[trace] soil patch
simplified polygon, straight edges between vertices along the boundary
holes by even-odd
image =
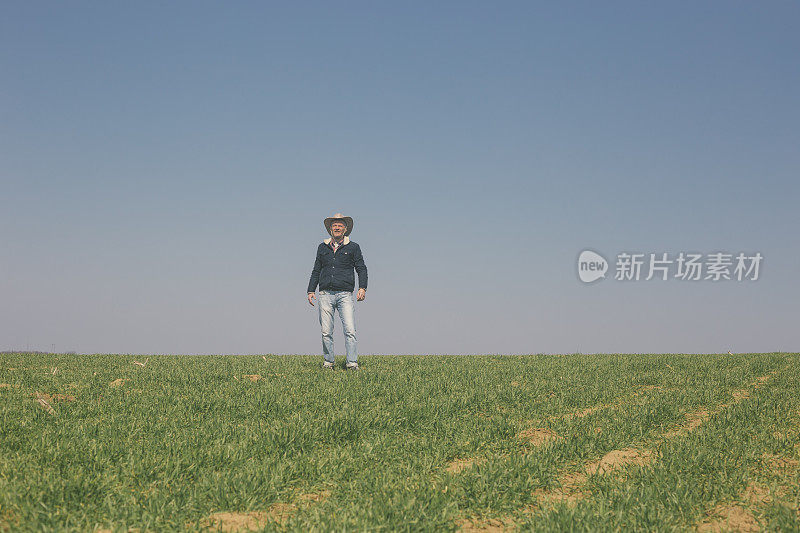
[[[123,378],[119,378],[109,383],[110,388],[111,387],[116,388],[123,386],[127,379]]]
[[[744,500],[749,502],[753,505],[770,505],[773,501],[769,488],[762,485],[751,482],[745,491],[744,496]]]
[[[518,437],[529,442],[530,443],[535,446],[539,446],[543,444],[561,439],[559,435],[549,429],[543,428],[530,428],[519,433]]]
[[[243,379],[248,379],[252,382],[256,382],[262,379],[261,375],[257,374],[253,374],[251,375],[243,375]]]
[[[748,399],[750,396],[750,392],[744,389],[733,390],[732,394],[734,401],[739,402],[743,400]]]
[[[456,474],[470,468],[476,464],[480,464],[486,461],[482,458],[466,458],[464,459],[457,459],[449,463],[446,468],[446,471],[452,474]]]
[[[761,529],[756,519],[749,511],[738,505],[721,505],[716,507],[713,513],[713,517],[703,522],[697,527],[697,531],[718,533],[730,531],[749,533],[753,532],[757,532]]]
[[[784,457],[766,453],[762,455],[762,460],[765,466],[776,473],[783,474],[793,473],[797,471],[800,464],[797,459]]]
[[[683,428],[688,432],[694,431],[711,418],[711,413],[707,410],[700,410],[686,415],[687,422]]]
[[[75,396],[69,394],[65,394],[57,393],[51,396],[54,401],[58,401],[71,402],[76,400]]]
[[[253,511],[255,512],[240,513],[224,512],[216,513],[201,521],[202,527],[210,529],[214,531],[231,532],[248,531],[256,531],[264,528],[271,520],[269,513],[264,511]]]
[[[757,389],[759,388],[768,382],[773,376],[771,375],[765,375],[763,376],[757,377],[753,383],[753,387]]]
[[[297,508],[296,504],[286,503],[275,503],[270,506],[269,510],[269,514],[272,519],[282,525],[290,519],[292,515],[296,512]]]
[[[701,409],[692,413],[687,413],[685,416],[686,421],[683,425],[676,429],[668,432],[664,434],[664,438],[668,439],[687,434],[699,428],[700,426],[711,418],[712,412],[705,409]]]
[[[580,489],[580,486],[586,483],[588,479],[587,475],[581,472],[573,472],[561,476],[558,481],[560,486],[552,490],[542,489],[538,489],[533,492],[534,498],[541,504],[565,504],[569,506],[574,506],[579,501],[588,497],[589,493]]]
[[[653,454],[650,450],[639,450],[630,448],[622,450],[614,450],[608,453],[598,461],[586,465],[585,470],[587,474],[605,474],[629,466],[643,466],[652,462]]]
[[[570,413],[560,414],[551,416],[547,419],[551,421],[560,420],[569,420],[573,418],[583,418],[588,416],[596,412],[612,407],[611,403],[586,408]]]
[[[574,472],[562,475],[559,479],[559,487],[553,490],[539,489],[533,492],[534,498],[541,504],[547,504],[562,503],[573,507],[578,501],[587,497],[588,493],[580,488],[588,481],[588,475],[603,475],[630,466],[642,466],[651,463],[653,459],[653,453],[648,450],[631,449],[615,450],[608,453],[599,460],[585,465],[582,472]]]
[[[515,524],[510,518],[502,519],[490,519],[482,520],[474,518],[475,519],[459,519],[455,521],[458,531],[462,533],[474,533],[478,532],[489,533],[499,533],[515,529]]]
[[[57,393],[52,395],[46,393],[36,392],[33,396],[38,399],[41,399],[49,403],[54,403],[52,402],[58,401],[71,402],[77,400],[73,395]]]
[[[291,518],[296,511],[296,507],[294,504],[282,503],[275,503],[266,511],[236,512],[221,512],[213,514],[201,521],[201,526],[215,531],[228,532],[255,531],[263,529],[272,522],[276,522],[282,525]]]
[[[589,479],[584,473],[578,472],[562,475],[559,479],[559,487],[552,490],[538,489],[533,492],[534,498],[541,504],[565,504],[569,506],[574,506],[579,501],[588,497],[589,493],[578,488]]]
[[[603,405],[601,406],[597,406],[583,409],[572,414],[573,417],[578,418],[583,418],[589,415],[601,410],[610,407],[607,405]]]

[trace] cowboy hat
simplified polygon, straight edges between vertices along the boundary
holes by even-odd
[[[351,217],[342,215],[341,213],[337,213],[331,217],[326,218],[324,221],[324,225],[328,233],[332,235],[331,230],[331,226],[334,221],[340,221],[344,223],[346,227],[345,236],[348,236],[352,232],[353,226],[353,220]]]

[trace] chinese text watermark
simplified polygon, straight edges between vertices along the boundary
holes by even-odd
[[[749,254],[743,252],[733,253],[718,252],[706,253],[682,252],[671,254],[665,252],[651,253],[620,252],[616,256],[614,266],[614,280],[621,281],[658,280],[665,281],[671,279],[686,281],[758,281],[763,258],[760,252]],[[607,260],[600,254],[591,250],[583,250],[578,257],[578,278],[586,284],[605,278],[610,266]]]

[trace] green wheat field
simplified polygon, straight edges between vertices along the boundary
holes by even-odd
[[[322,370],[320,356],[152,356],[7,353],[0,355],[0,531],[686,531],[799,531],[800,377],[798,354],[438,356],[361,356],[359,371]]]

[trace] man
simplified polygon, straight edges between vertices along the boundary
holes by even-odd
[[[358,274],[359,286],[357,294],[357,301],[364,301],[367,287],[367,270],[359,245],[349,239],[353,226],[353,219],[338,213],[324,220],[324,225],[331,237],[319,244],[314,265],[308,285],[308,303],[314,306],[315,291],[318,284],[320,291],[318,300],[319,318],[322,331],[323,357],[324,356],[323,368],[330,369],[335,368],[333,333],[334,319],[334,311],[338,310],[345,336],[346,358],[346,370],[358,370],[356,343],[353,292],[355,285],[354,269]]]

